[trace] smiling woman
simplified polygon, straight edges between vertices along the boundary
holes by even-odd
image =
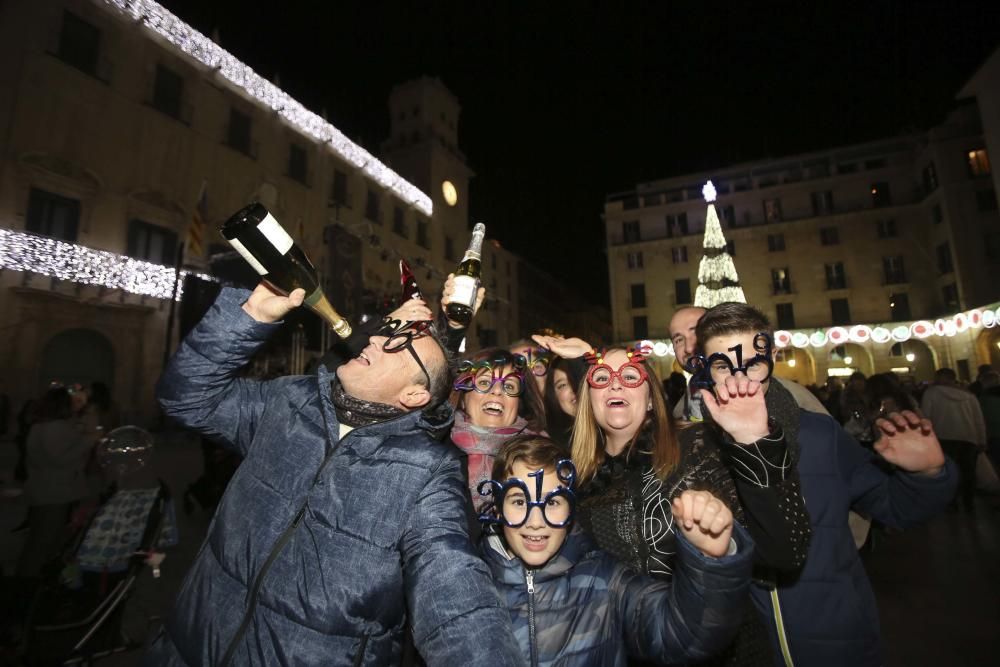
[[[535,417],[530,410],[531,401],[527,400],[528,393],[537,391],[535,384],[525,378],[524,364],[514,355],[503,348],[491,348],[479,352],[469,359],[462,362],[455,388],[458,398],[455,422],[451,435],[452,442],[466,453],[468,458],[468,478],[471,497],[478,510],[483,501],[477,489],[479,483],[490,478],[495,454],[506,441],[517,435],[534,433],[529,424]]]

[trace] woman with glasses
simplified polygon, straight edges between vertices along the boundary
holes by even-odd
[[[590,362],[585,380],[579,385],[571,451],[581,484],[578,518],[600,547],[642,572],[671,580],[677,552],[676,528],[670,504],[686,490],[708,491],[713,501],[725,504],[740,523],[747,527],[757,544],[755,577],[774,578],[774,569],[793,570],[803,565],[798,554],[802,545],[787,538],[794,531],[802,531],[801,539],[808,541],[809,523],[796,485],[755,485],[731,473],[730,466],[770,466],[773,459],[782,460],[784,437],[776,433],[771,442],[757,443],[767,456],[758,458],[754,451],[733,446],[727,432],[737,431],[741,416],[724,409],[711,412],[712,424],[701,423],[678,430],[667,406],[658,377],[640,351],[619,349],[596,352],[583,340],[534,337],[537,342],[568,360],[586,356]],[[767,630],[748,607],[738,639],[711,664],[773,665]],[[762,365],[750,354],[743,369],[724,369],[739,383],[734,395],[725,394],[728,404],[749,404],[760,389]],[[705,380],[724,373],[712,359]],[[718,392],[727,392],[725,381]]]
[[[488,348],[480,351],[460,363],[454,388],[457,394],[457,407],[451,435],[452,442],[466,453],[468,458],[469,488],[474,505],[478,510],[483,503],[477,489],[480,482],[490,479],[495,454],[507,440],[517,435],[535,434],[542,430],[532,427],[537,415],[529,408],[537,399],[537,386],[529,378],[530,373],[523,356],[516,355],[502,348]]]

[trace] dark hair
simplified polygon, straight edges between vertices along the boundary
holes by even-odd
[[[545,469],[555,469],[559,461],[568,458],[566,450],[549,438],[536,435],[520,435],[509,439],[504,443],[495,456],[492,471],[492,479],[502,482],[512,474],[514,464],[520,460],[530,467],[535,467]]]
[[[545,430],[544,419],[544,410],[540,394],[528,368],[523,368],[524,375],[522,383],[523,390],[518,402],[518,414],[528,422],[529,429],[536,432]],[[478,351],[465,358],[473,363],[490,361],[496,366],[515,366],[517,360],[516,355],[505,348],[497,347],[489,347]],[[464,397],[466,392],[460,392],[458,404],[460,408],[464,410]]]
[[[939,369],[935,372],[935,380],[947,380],[953,382],[957,381],[957,376],[954,370],[948,367],[944,367]]]
[[[734,302],[726,302],[709,309],[699,320],[696,326],[697,347],[702,350],[706,341],[719,336],[742,333],[762,333],[773,334],[772,327],[769,320],[761,311],[747,304]]]
[[[52,421],[66,419],[70,419],[73,413],[71,397],[69,391],[64,387],[56,387],[48,390],[39,401],[36,416],[37,422]]]
[[[552,439],[558,443],[568,448],[572,433],[574,417],[565,413],[560,406],[555,386],[555,372],[560,369],[566,374],[567,378],[575,393],[579,395],[579,386],[585,377],[580,371],[580,364],[572,363],[560,357],[554,357],[547,369],[543,401],[546,425],[546,429]]]
[[[893,373],[878,373],[866,379],[866,397],[870,414],[878,415],[886,399],[891,399],[898,410],[911,410],[915,408],[915,402],[903,388],[897,376]]]
[[[443,361],[435,361],[429,364],[425,363],[432,384],[428,387],[430,397],[428,404],[424,407],[425,411],[435,409],[448,399],[451,393],[457,368],[457,359],[449,350],[441,332],[436,325],[432,325],[427,332],[437,345],[443,357]]]
[[[860,371],[856,371],[849,376],[849,382],[852,382],[856,380],[866,380],[866,377],[864,373]]]

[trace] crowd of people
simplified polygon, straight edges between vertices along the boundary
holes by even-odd
[[[157,386],[165,413],[243,456],[171,614],[146,657],[147,665],[324,664],[616,665],[635,664],[799,665],[884,664],[876,606],[849,524],[852,510],[900,530],[940,511],[955,497],[959,471],[943,450],[953,438],[894,385],[854,382],[870,437],[866,447],[847,433],[827,401],[794,383],[773,376],[773,330],[765,315],[745,303],[680,309],[670,323],[675,355],[691,377],[660,379],[640,348],[602,348],[601,343],[547,333],[468,355],[456,354],[465,329],[445,316],[450,280],[436,312],[421,298],[409,301],[326,355],[313,375],[254,380],[238,373],[303,297],[301,290],[283,297],[262,284],[252,292],[227,288],[182,344]],[[991,401],[991,378],[983,377],[985,399]]]

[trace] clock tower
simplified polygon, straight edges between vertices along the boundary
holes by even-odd
[[[425,76],[393,87],[389,97],[390,136],[382,145],[383,160],[395,171],[429,195],[433,202],[433,214],[429,237],[432,262],[446,273],[454,270],[468,242],[470,231],[468,212],[469,180],[474,176],[458,146],[458,124],[461,109],[457,99],[438,78]]]

